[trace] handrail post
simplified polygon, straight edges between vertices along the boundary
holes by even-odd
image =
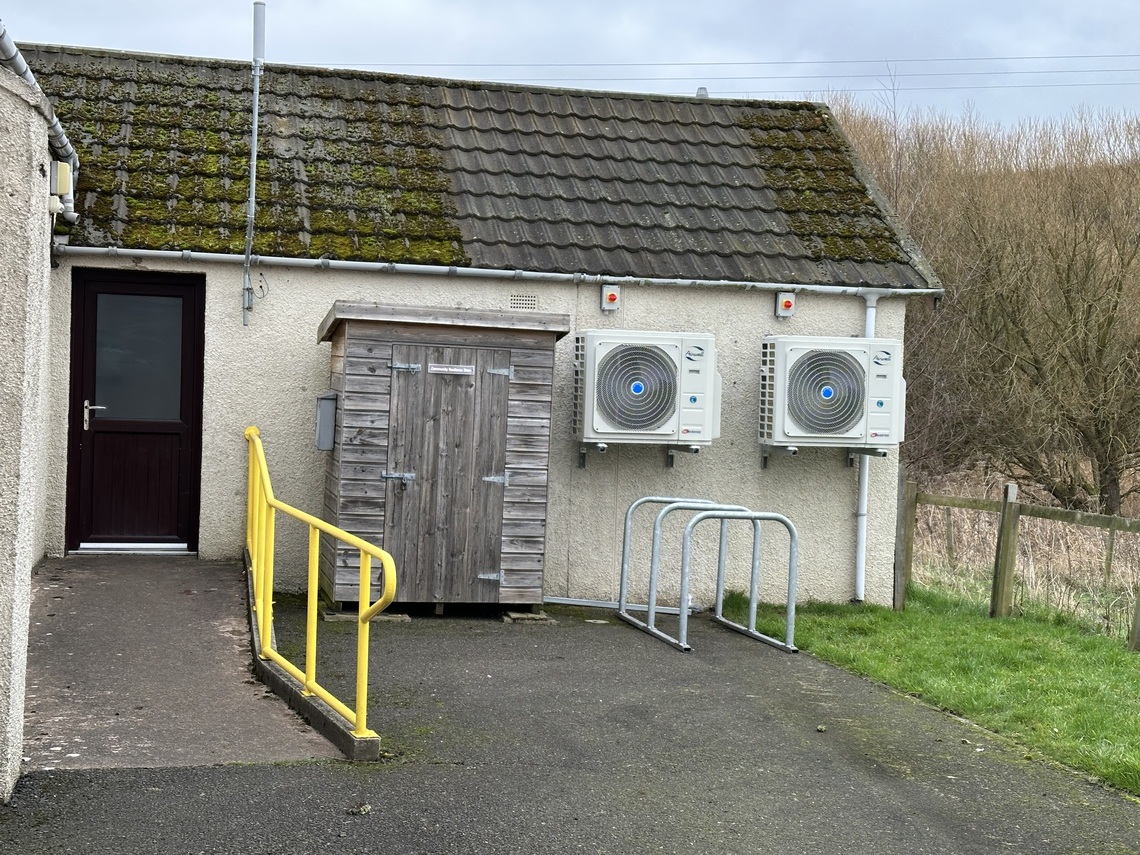
[[[371,584],[371,557],[361,549],[359,567],[358,624],[357,628],[358,638],[356,684],[355,736],[362,737],[368,734],[366,717],[367,713],[369,633],[369,621],[365,618],[370,606]]]
[[[311,687],[316,681],[317,659],[317,630],[319,554],[320,532],[315,526],[309,525],[308,584],[306,623],[305,684],[303,694],[309,697],[313,694]]]
[[[273,564],[275,532],[275,511],[272,507],[265,506],[262,555],[261,582],[261,611],[259,615],[259,626],[261,633],[261,645],[263,650],[268,650],[272,645],[273,595]]]
[[[250,555],[250,560],[253,561],[255,557],[254,550],[254,543],[256,535],[256,523],[255,519],[256,509],[256,493],[257,477],[255,455],[255,449],[252,442],[248,442],[248,451],[247,480],[247,513],[246,542]]]
[[[253,514],[254,518],[253,529],[253,542],[251,558],[255,604],[255,609],[259,615],[259,626],[263,607],[263,597],[262,576],[264,568],[264,551],[265,517],[267,507],[264,500],[261,482],[259,473],[253,487],[255,495]]]
[[[1017,555],[1020,506],[1017,502],[1018,489],[1017,484],[1012,482],[1005,485],[997,542],[991,600],[990,617],[1006,617],[1011,614],[1014,573]]]

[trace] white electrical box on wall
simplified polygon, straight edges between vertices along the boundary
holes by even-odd
[[[796,294],[793,292],[777,292],[776,295],[774,315],[778,318],[787,318],[794,317],[796,313]]]
[[[53,195],[65,195],[71,192],[71,166],[68,162],[60,161],[52,161],[49,173],[49,192]]]

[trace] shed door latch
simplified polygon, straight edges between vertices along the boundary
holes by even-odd
[[[400,363],[394,362],[390,364],[393,371],[406,371],[414,374],[419,372],[422,366],[418,363]]]
[[[401,489],[406,489],[409,483],[415,480],[415,473],[407,472],[388,472],[386,471],[382,473],[382,478],[390,480],[399,480],[401,483]]]

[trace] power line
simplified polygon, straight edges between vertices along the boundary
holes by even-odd
[[[899,94],[921,92],[979,90],[1070,88],[1083,87],[1099,87],[1140,86],[1140,81],[1122,81],[1116,82],[1054,83],[1030,84],[1012,84],[944,86],[920,87],[906,87],[898,89]],[[865,93],[880,93],[891,90],[882,88],[872,88],[855,89],[840,87],[832,91],[856,94]],[[759,90],[766,94],[775,95],[804,94],[802,89],[787,89],[783,90]],[[718,91],[715,95],[749,95],[750,91]]]
[[[893,64],[916,63],[1055,60],[1120,59],[1140,59],[1140,54],[1074,54],[1070,55],[1036,55],[993,57],[920,57],[900,59],[782,60],[760,61],[634,62],[600,63],[596,62],[570,63],[359,63],[353,62],[315,63],[319,65],[343,65],[359,68],[375,67],[402,68],[601,68],[638,67],[644,68],[750,66],[832,65],[853,64]]]
[[[911,64],[1095,60],[1140,60],[1140,53],[1102,54],[1027,55],[992,57],[928,57],[900,59],[780,60],[756,61],[514,63],[332,63],[336,66],[362,68],[381,67],[394,72],[403,69],[436,69],[453,73],[463,69],[583,69],[676,69],[818,66],[854,65],[858,66],[885,65],[884,72],[841,72],[812,74],[649,76],[624,77],[616,76],[581,77],[577,76],[518,77],[505,73],[499,80],[507,83],[582,86],[586,84],[620,86],[637,83],[661,85],[694,82],[712,88],[719,84],[773,81],[833,81],[826,89],[856,93],[882,92],[883,88],[853,88],[843,85],[845,81],[868,80],[888,80],[896,84],[901,80],[946,79],[945,85],[896,86],[899,92],[934,92],[1129,86],[1140,85],[1140,81],[1097,81],[1030,83],[999,83],[980,85],[953,82],[954,78],[979,77],[1003,78],[1052,75],[1078,76],[1140,73],[1140,67],[1111,68],[973,69],[934,71],[902,71],[892,66]],[[803,94],[801,89],[764,90],[773,95]],[[720,90],[730,96],[752,90]]]
[[[783,75],[753,76],[728,76],[628,77],[568,77],[512,78],[513,83],[542,83],[571,81],[586,82],[654,82],[699,81],[711,80],[718,81],[813,80],[836,80],[881,79],[885,74],[863,73],[859,74]],[[985,76],[993,77],[1019,75],[1140,73],[1140,68],[1121,68],[1117,69],[1099,69],[1000,71],[922,72],[908,73],[892,73],[888,75],[891,79],[915,78]],[[1087,85],[1083,84],[1056,84],[1061,85]]]

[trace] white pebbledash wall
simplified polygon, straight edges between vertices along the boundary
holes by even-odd
[[[632,500],[652,493],[707,498],[787,515],[797,526],[800,538],[800,599],[848,601],[854,594],[857,469],[848,467],[841,449],[802,449],[798,457],[774,457],[763,470],[757,436],[760,342],[764,334],[863,335],[866,303],[859,297],[801,293],[795,318],[777,322],[772,292],[739,288],[624,286],[620,311],[602,313],[599,286],[263,267],[253,269],[254,286],[266,296],[255,301],[249,327],[241,325],[241,265],[68,257],[53,275],[54,326],[53,371],[66,373],[68,300],[72,267],[84,264],[207,274],[205,392],[200,553],[204,559],[240,556],[244,540],[245,448],[242,430],[251,423],[260,427],[277,496],[316,515],[322,508],[324,454],[314,449],[315,397],[328,388],[329,345],[317,342],[317,327],[336,299],[507,311],[513,294],[536,295],[538,311],[569,314],[573,329],[610,328],[714,332],[723,384],[722,436],[698,455],[678,454],[674,468],[665,468],[663,448],[611,445],[607,455],[589,454],[587,468],[578,467],[578,446],[572,430],[572,333],[559,343],[556,354],[545,594],[595,599],[616,599],[624,513]],[[891,602],[897,454],[872,460],[865,601],[884,604]],[[279,522],[278,575],[283,587],[303,586],[304,533]],[[765,537],[764,591],[768,599],[783,600],[787,543],[780,528]],[[707,604],[712,598],[715,524],[709,523],[696,554],[693,598]],[[876,333],[881,337],[902,338],[905,297],[880,300]],[[745,589],[752,534],[742,528],[732,537],[733,586]],[[643,509],[635,542],[635,600],[639,576],[643,588],[653,510]],[[65,383],[56,392],[52,460],[61,468],[65,459]],[[664,592],[676,596],[680,518],[669,528]],[[51,509],[50,531],[54,550],[63,548],[63,505],[57,502]]]
[[[22,757],[25,675],[32,568],[45,553],[47,487],[43,475],[49,467],[49,394],[56,394],[48,374],[50,233],[48,167],[50,161],[45,114],[51,110],[38,91],[4,69],[0,69],[0,224],[0,331],[0,607],[0,801],[8,801],[18,776]]]

